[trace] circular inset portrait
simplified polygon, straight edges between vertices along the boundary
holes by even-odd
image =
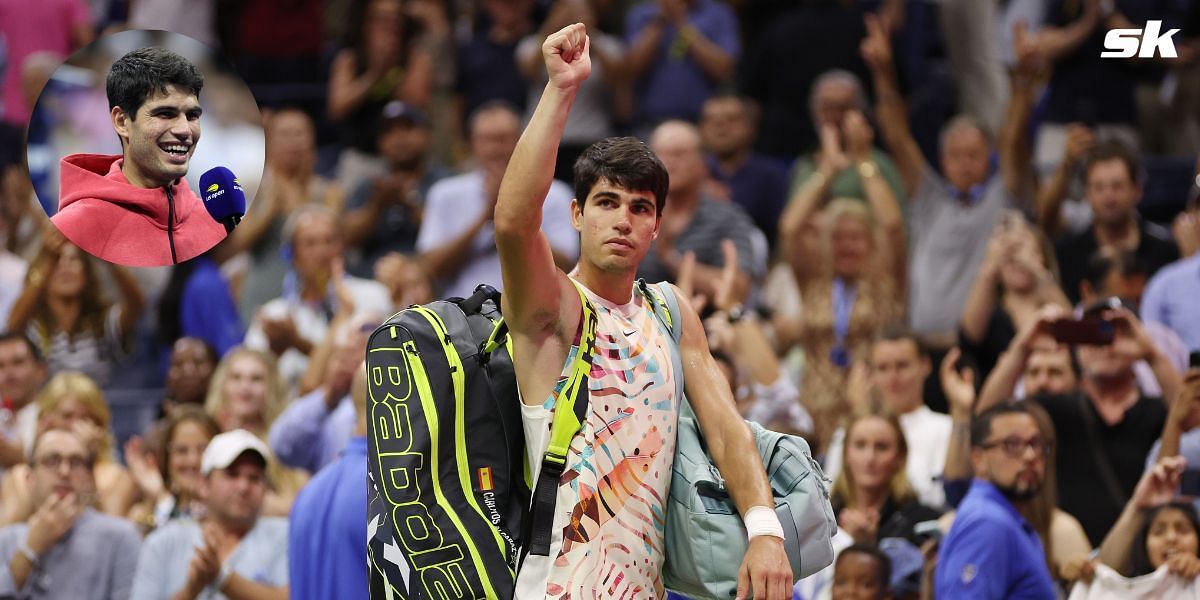
[[[39,201],[61,233],[81,249],[106,261],[137,268],[183,263],[208,251],[227,236],[242,219],[262,177],[265,151],[261,115],[247,86],[215,49],[184,35],[164,31],[134,30],[107,36],[73,54],[50,74],[31,115],[27,156]]]

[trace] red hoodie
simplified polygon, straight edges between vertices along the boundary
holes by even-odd
[[[74,154],[61,159],[60,210],[50,219],[69,240],[87,252],[104,260],[128,266],[162,266],[187,261],[209,250],[226,237],[224,226],[214,221],[183,179],[171,188],[170,199],[165,188],[138,188],[128,183],[121,170],[123,157],[118,155]]]

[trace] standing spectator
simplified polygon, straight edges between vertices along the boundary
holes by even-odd
[[[882,401],[881,408],[897,416],[908,444],[906,467],[907,477],[922,504],[939,509],[945,504],[945,496],[940,482],[950,441],[952,423],[949,416],[932,411],[923,400],[925,381],[931,373],[930,358],[912,331],[894,327],[885,329],[872,344],[867,355],[869,370],[869,385]],[[841,464],[846,429],[840,429],[833,433],[826,455],[826,474],[835,478],[845,466]],[[861,410],[871,409],[872,399],[863,396],[871,392],[849,384],[846,393],[850,405]]]
[[[290,390],[305,371],[313,348],[326,334],[333,315],[348,307],[357,312],[391,315],[391,305],[387,289],[377,282],[345,275],[342,266],[342,247],[337,216],[327,208],[317,205],[307,205],[293,212],[284,226],[283,239],[287,242],[292,266],[284,282],[284,293],[260,308],[245,337],[245,344],[248,348],[272,352],[279,360],[279,372]]]
[[[625,44],[621,39],[603,32],[596,27],[595,0],[562,0],[554,4],[538,32],[522,39],[516,50],[517,62],[522,75],[529,84],[529,94],[523,121],[528,123],[548,81],[540,46],[550,34],[575,22],[582,22],[589,30],[592,73],[581,85],[564,130],[563,139],[557,155],[554,178],[561,181],[571,181],[575,161],[585,148],[594,142],[615,135],[617,124],[628,122],[632,108],[628,77],[628,68]]]
[[[288,243],[283,237],[282,231],[287,217],[306,204],[324,205],[336,214],[341,214],[345,196],[341,186],[314,172],[317,154],[315,129],[311,117],[300,108],[286,107],[275,111],[268,116],[264,127],[267,153],[263,180],[254,202],[249,205],[247,217],[216,250],[217,262],[242,252],[249,252],[250,266],[244,277],[239,297],[243,321],[248,323],[253,317],[252,310],[280,295],[289,265],[280,249]]]
[[[479,108],[469,121],[471,150],[478,167],[472,171],[440,181],[431,188],[417,242],[417,250],[428,274],[440,285],[440,297],[469,297],[478,284],[485,283],[498,289],[502,288],[500,266],[492,233],[492,220],[500,182],[521,133],[519,115],[508,104],[490,103]],[[543,231],[550,243],[557,264],[569,269],[578,252],[578,235],[570,221],[571,190],[566,184],[556,181],[550,187],[545,205]]]
[[[0,465],[7,468],[25,461],[26,449],[30,447],[37,432],[38,404],[35,400],[48,374],[48,367],[38,347],[22,333],[0,333],[0,400],[4,408],[0,413],[3,418],[0,422]]]
[[[1093,211],[1093,223],[1086,231],[1058,240],[1056,250],[1063,278],[1063,290],[1074,303],[1080,299],[1080,283],[1090,257],[1098,250],[1113,253],[1123,250],[1133,252],[1146,263],[1151,275],[1167,264],[1179,258],[1179,251],[1167,230],[1146,222],[1138,216],[1137,205],[1141,198],[1144,175],[1138,157],[1128,147],[1119,143],[1107,143],[1096,146],[1085,162],[1085,176],[1087,200]]]
[[[971,428],[971,461],[975,476],[969,492],[960,505],[953,525],[940,546],[936,569],[934,591],[937,598],[976,598],[980,599],[1031,598],[1050,600],[1056,598],[1055,589],[1037,533],[1018,511],[1018,504],[1029,501],[1042,485],[1047,447],[1032,416],[1021,404],[1005,404],[980,413]]]
[[[33,3],[16,0],[2,0],[0,4],[0,39],[4,39],[7,67],[3,71],[2,89],[3,95],[0,113],[4,121],[22,127],[28,124],[32,107],[27,104],[23,94],[21,77],[25,58],[38,51],[48,51],[63,60],[74,50],[88,44],[94,39],[93,26],[88,4],[85,0],[49,0]]]
[[[220,433],[218,425],[200,406],[182,405],[172,411],[165,421],[159,451],[149,454],[143,446],[142,439],[136,436],[126,443],[124,455],[141,494],[141,500],[129,511],[128,518],[143,527],[144,531],[151,531],[174,519],[194,518],[202,513],[199,493],[203,481],[200,473],[201,457],[210,440]]]
[[[421,107],[428,105],[434,77],[432,59],[420,45],[414,43],[415,37],[405,21],[404,4],[398,0],[370,0],[367,4],[357,31],[358,37],[351,46],[338,52],[330,68],[328,115],[340,125],[343,150],[339,163],[337,179],[345,189],[355,189],[360,182],[382,172],[383,166],[375,155],[374,126],[384,106],[392,100],[399,100]]]
[[[1193,205],[1177,219],[1176,231],[1184,234],[1175,236],[1184,250],[1184,258],[1163,268],[1151,278],[1146,287],[1141,306],[1141,315],[1147,322],[1158,322],[1168,327],[1178,335],[1192,351],[1200,351],[1200,311],[1196,310],[1194,300],[1200,297],[1200,252],[1185,246],[1185,240],[1200,242],[1200,202],[1193,201]],[[1200,192],[1200,188],[1194,188],[1193,193]]]
[[[479,4],[482,9],[477,16],[474,34],[464,43],[460,43],[458,54],[456,90],[459,94],[463,115],[472,116],[482,107],[492,102],[502,102],[517,108],[518,115],[525,105],[528,91],[518,66],[516,51],[519,43],[533,28],[530,15],[533,4],[532,0],[482,0]]]
[[[181,520],[170,523],[152,533],[146,541],[138,558],[131,599],[150,600],[212,598],[258,598],[266,600],[285,599],[288,593],[288,562],[286,552],[288,525],[286,519],[261,516],[268,482],[266,474],[270,452],[255,435],[244,430],[233,430],[214,437],[205,450],[201,462],[206,515],[202,521]]]
[[[291,599],[296,600],[322,600],[335,597],[367,598],[369,594],[367,574],[363,567],[367,562],[365,539],[367,531],[367,498],[365,482],[367,478],[367,377],[365,365],[356,359],[350,395],[355,419],[353,432],[339,458],[325,466],[299,494],[290,516],[288,552]]]
[[[871,131],[861,113],[849,111],[846,118],[852,157],[831,152],[823,154],[827,162],[857,163],[865,181],[868,204],[845,198],[831,199],[821,191],[822,185],[804,185],[789,203],[779,223],[781,242],[803,303],[803,314],[775,319],[777,347],[786,349],[798,341],[805,354],[801,397],[816,418],[822,449],[848,409],[843,395],[852,363],[863,358],[868,346],[886,326],[900,324],[904,318],[904,296],[907,246],[901,209],[894,194],[865,152],[870,148]],[[819,236],[809,234],[819,230]]]
[[[284,407],[286,391],[279,377],[275,362],[269,354],[242,347],[234,349],[222,359],[213,375],[204,409],[217,423],[222,433],[239,429],[246,430],[265,440],[272,424]],[[286,516],[297,493],[307,480],[307,474],[300,470],[287,468],[273,459],[267,466],[268,488],[263,510],[270,516]]]
[[[698,120],[703,102],[721,86],[730,81],[741,52],[738,21],[734,12],[725,4],[716,0],[647,0],[631,8],[626,15],[625,31],[629,49],[629,64],[635,83],[635,125],[646,129],[668,119],[680,119],[694,122]]]
[[[106,263],[123,300],[118,304],[109,304],[103,296],[95,259],[55,232],[47,235],[41,250],[26,275],[25,287],[9,318],[8,331],[24,331],[42,350],[52,374],[69,370],[82,371],[103,387],[111,377],[117,361],[129,352],[131,334],[144,306],[144,296],[128,269],[112,263]]]
[[[214,250],[187,262],[173,267],[165,288],[158,299],[158,336],[166,343],[184,337],[191,337],[211,346],[219,356],[241,343],[245,334],[245,326],[233,297],[230,283],[212,257],[219,252]]]
[[[764,276],[766,269],[766,240],[741,207],[714,199],[703,189],[707,176],[699,132],[694,125],[680,121],[669,121],[655,128],[649,145],[667,169],[670,181],[666,204],[661,215],[658,234],[638,268],[638,277],[651,281],[673,281],[677,278],[684,254],[694,251],[696,260],[692,277],[695,292],[713,300],[719,283],[724,257],[720,241],[730,239],[736,248],[739,268],[736,274],[732,297],[740,302],[746,299],[752,285]]]
[[[99,511],[115,516],[124,516],[136,499],[136,487],[127,470],[117,461],[113,451],[114,440],[111,429],[112,413],[98,386],[84,374],[77,372],[63,372],[52,377],[38,396],[38,433],[53,429],[63,429],[75,432],[85,443],[91,456],[93,495],[90,500]],[[30,465],[18,465],[13,467],[0,488],[0,504],[3,508],[3,523],[24,522],[39,506],[29,476]]]
[[[0,529],[0,558],[5,566],[0,572],[0,597],[43,599],[59,598],[117,600],[129,598],[141,539],[133,525],[123,519],[98,513],[89,506],[88,498],[94,493],[95,483],[92,479],[92,466],[96,458],[88,444],[74,432],[51,428],[40,435],[34,445],[30,460],[33,469],[25,475],[30,479],[33,505],[39,508],[26,521]]]
[[[389,166],[386,173],[363,183],[351,193],[340,222],[346,245],[359,254],[359,258],[351,263],[350,271],[358,275],[369,276],[377,260],[391,252],[411,254],[415,248],[426,200],[434,183],[448,175],[446,170],[430,163],[431,129],[425,114],[411,105],[396,101],[385,106],[381,114],[377,140],[379,153]]]
[[[750,98],[731,94],[713,96],[703,104],[701,119],[699,124],[709,172],[722,198],[741,206],[767,238],[769,246],[774,247],[780,217],[787,200],[787,174],[781,162],[756,154],[753,146],[759,122],[759,109]]]

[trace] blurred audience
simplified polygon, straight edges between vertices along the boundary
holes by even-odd
[[[38,419],[39,407],[36,399],[48,376],[48,366],[39,348],[22,333],[0,333],[0,401],[4,407],[0,411],[0,465],[6,468],[23,462],[38,430]]]
[[[148,452],[140,437],[134,437],[124,446],[124,456],[139,490],[141,500],[131,508],[128,517],[147,533],[175,519],[196,518],[202,514],[200,492],[202,481],[200,470],[203,452],[213,437],[220,433],[219,425],[200,406],[181,405],[174,408],[164,421],[160,450],[155,453]]]

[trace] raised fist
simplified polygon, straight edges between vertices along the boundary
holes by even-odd
[[[548,36],[542,46],[542,52],[551,85],[560,89],[576,89],[591,73],[591,62],[589,53],[590,41],[584,25],[579,23],[568,26]]]

